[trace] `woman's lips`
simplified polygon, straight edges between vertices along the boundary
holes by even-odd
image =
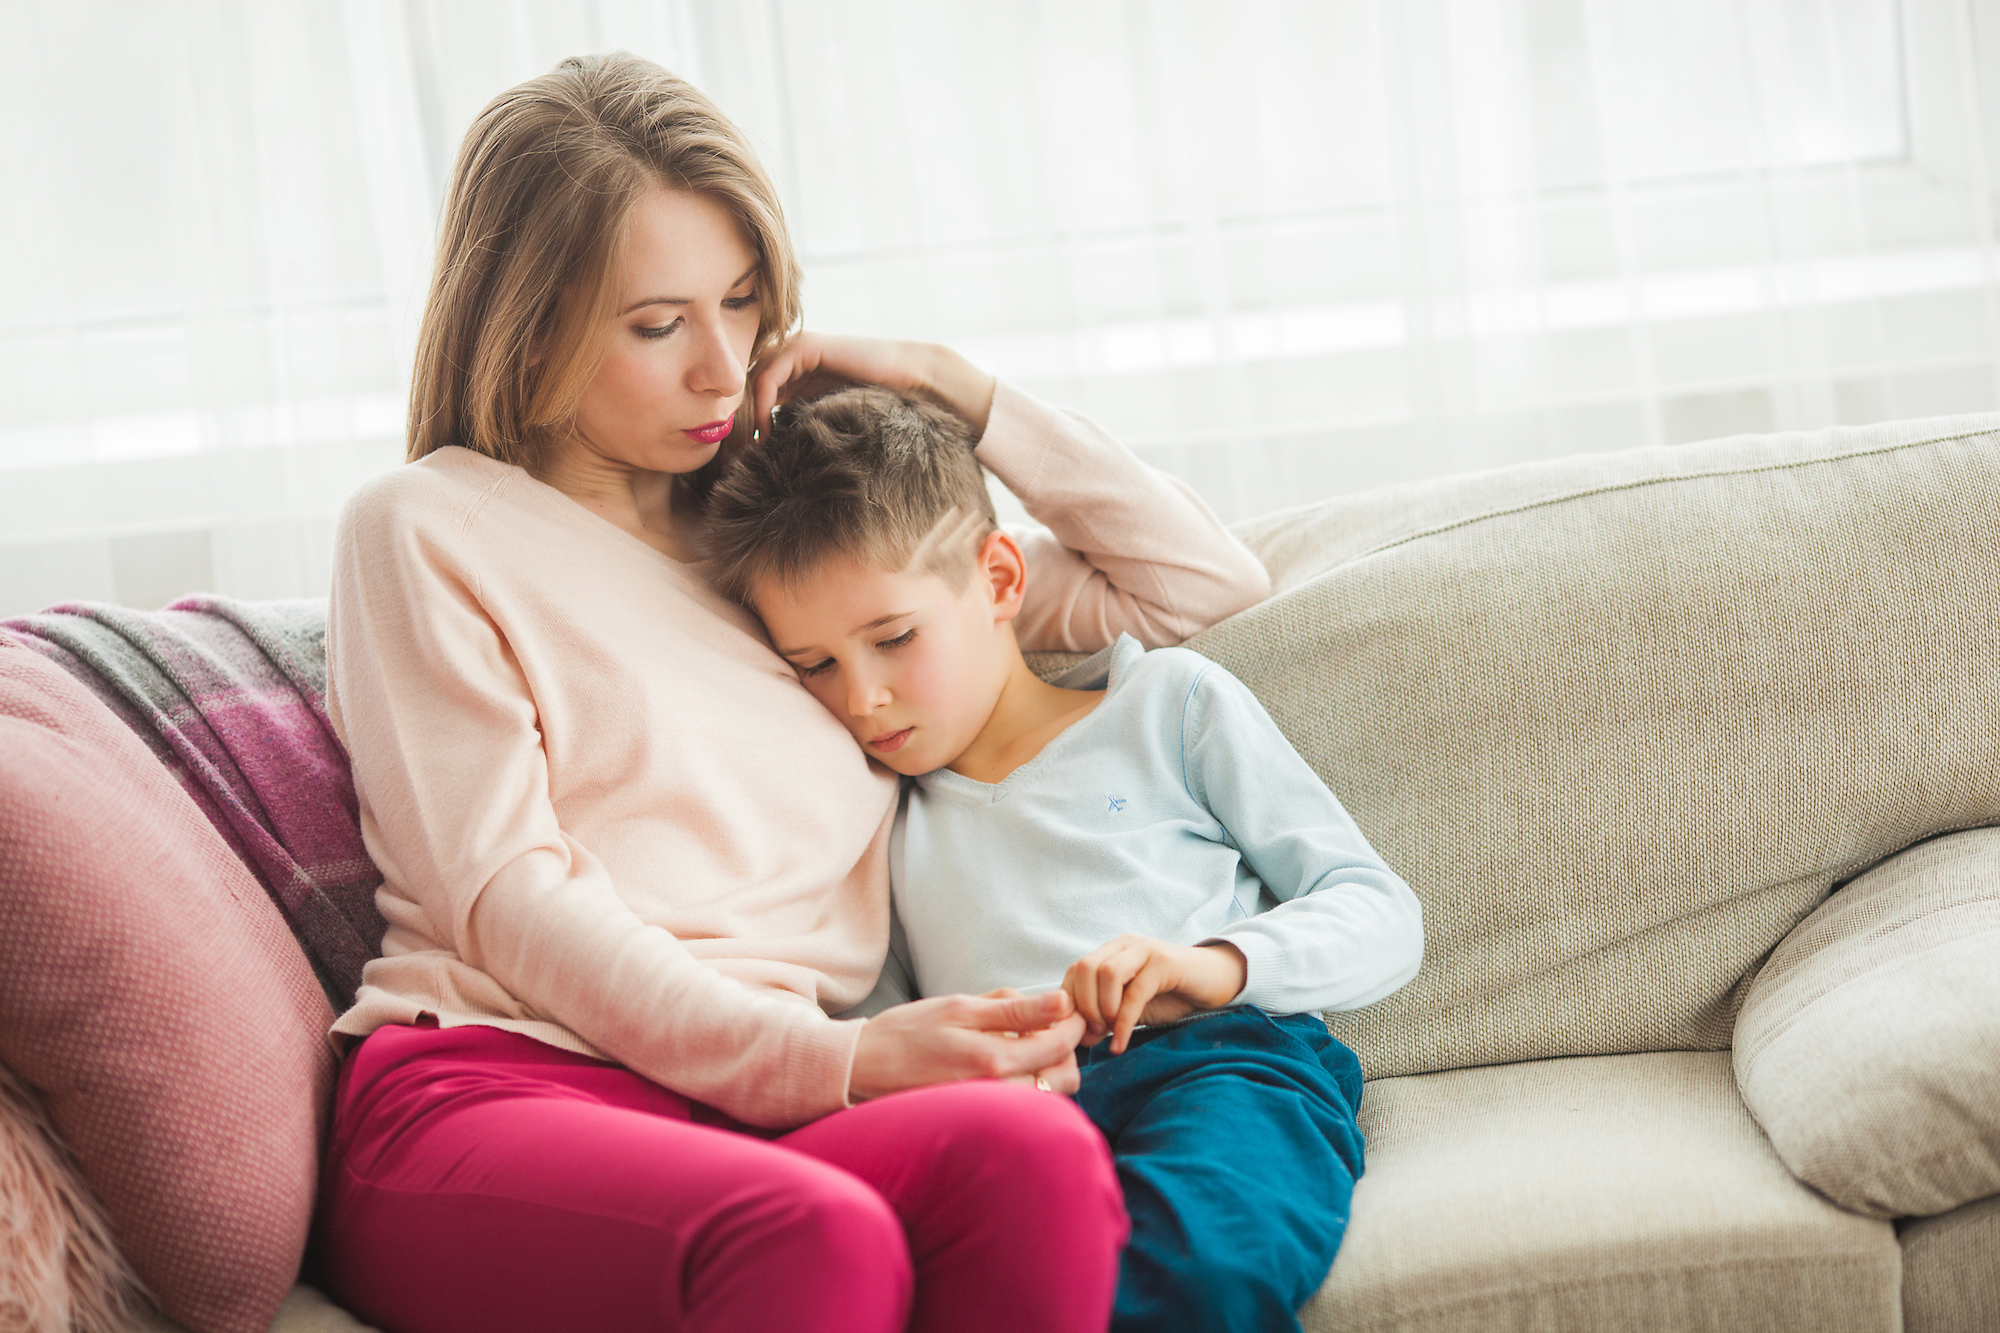
[[[903,747],[911,736],[913,728],[904,729],[867,742],[869,748],[878,753],[891,753]]]
[[[704,444],[713,444],[719,442],[728,436],[733,427],[734,413],[728,418],[699,427],[685,430],[684,434]]]

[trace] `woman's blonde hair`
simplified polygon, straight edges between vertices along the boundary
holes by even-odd
[[[754,281],[761,313],[752,362],[796,324],[800,309],[798,269],[775,190],[741,132],[695,87],[652,63],[623,52],[565,59],[551,73],[519,84],[496,97],[474,121],[457,155],[442,223],[434,275],[420,331],[411,394],[408,458],[414,461],[447,444],[461,445],[534,471],[546,462],[550,445],[566,432],[601,360],[609,321],[615,312],[615,260],[636,202],[660,185],[702,194],[730,211],[760,258]],[[733,446],[747,438],[752,413],[739,410]]]

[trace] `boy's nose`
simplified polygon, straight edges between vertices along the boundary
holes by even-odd
[[[865,717],[889,702],[890,692],[883,686],[857,681],[850,688],[848,703],[849,712],[856,717]]]

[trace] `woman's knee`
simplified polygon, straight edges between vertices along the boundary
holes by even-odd
[[[866,1333],[888,1333],[905,1327],[914,1295],[914,1269],[902,1223],[888,1203],[864,1182],[818,1162],[802,1159],[770,1177],[718,1201],[705,1220],[700,1241],[687,1253],[681,1276],[683,1299],[680,1327],[734,1331],[778,1328]]]
[[[1031,1206],[1038,1205],[1079,1220],[1099,1214],[1122,1234],[1125,1226],[1122,1195],[1111,1152],[1102,1135],[1070,1099],[1018,1085],[982,1081],[950,1085],[937,1089],[949,1130],[942,1154],[953,1159],[962,1177],[978,1177],[987,1191],[999,1195],[1017,1194]]]
[[[867,1183],[835,1167],[801,1157],[770,1178],[736,1190],[715,1204],[691,1268],[750,1266],[781,1282],[817,1285],[832,1279],[858,1281],[873,1288],[908,1290],[912,1267],[902,1222],[891,1204]]]

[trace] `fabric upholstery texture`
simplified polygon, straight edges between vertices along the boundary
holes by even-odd
[[[1243,679],[1426,907],[1427,959],[1419,978],[1383,1003],[1329,1020],[1374,1077],[1544,1057],[1727,1046],[1745,974],[1840,880],[1926,836],[2000,821],[2000,639],[1990,634],[1990,589],[2000,585],[2000,418],[1987,416],[1582,457],[1350,497],[1262,519],[1237,529],[1270,566],[1279,595],[1189,641]]]
[[[1328,1280],[1301,1315],[1306,1329],[1324,1333],[1709,1333],[1892,1333],[1898,1321],[1898,1248],[1891,1224],[1845,1213],[1800,1184],[1778,1160],[1735,1094],[1727,1053],[1674,1052],[1534,1062],[1384,1080],[1367,1084],[1359,1117],[1367,1142],[1367,1168],[1356,1189],[1347,1237]]]
[[[1902,1228],[1904,1333],[1992,1333],[2000,1328],[2000,1198],[1994,1196],[1941,1215],[1908,1222]]]
[[[1878,1217],[1929,1216],[2000,1192],[2000,829],[1981,829],[1929,841],[1876,867],[1835,893],[1779,946],[1748,988],[1735,1034],[1735,1069],[1742,1095],[1789,1168],[1843,1207]]]
[[[0,633],[0,867],[0,1060],[39,1097],[109,1219],[119,1247],[164,1311],[196,1333],[263,1333],[296,1277],[312,1203],[317,1147],[335,1063],[324,1035],[332,1012],[277,908],[183,790],[136,736],[63,670]]]
[[[5,1067],[0,1065],[0,1329],[10,1333],[128,1333],[145,1308],[138,1281],[118,1249],[102,1209],[81,1180],[39,1102]]]
[[[83,683],[152,749],[277,903],[336,1009],[352,1004],[365,963],[377,953],[386,926],[374,902],[381,876],[365,850],[347,756],[335,736],[326,707],[325,598],[248,602],[198,594],[155,613],[98,603],[71,603],[0,625]]]

